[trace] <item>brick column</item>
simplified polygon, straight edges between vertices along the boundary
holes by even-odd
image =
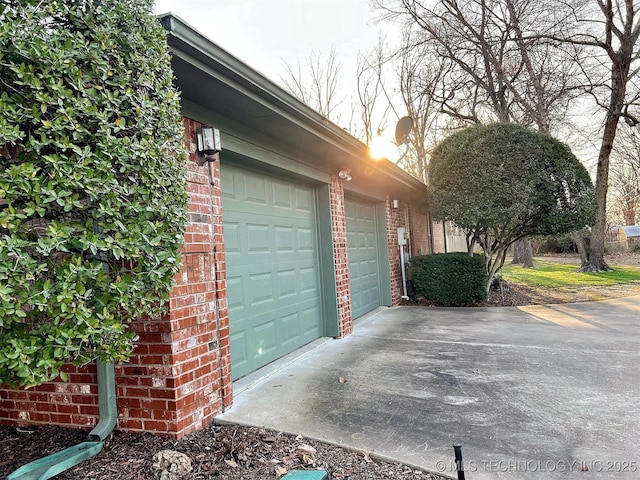
[[[210,165],[197,158],[193,141],[199,124],[189,119],[183,119],[189,152],[187,191],[189,196],[188,220],[182,252],[182,267],[175,279],[175,284],[170,296],[169,314],[160,320],[141,322],[137,327],[140,339],[132,364],[117,368],[119,390],[118,395],[121,428],[168,433],[179,437],[205,426],[232,401],[229,342],[229,329],[226,292],[226,268],[223,239],[219,159]]]
[[[335,271],[339,325],[339,336],[343,337],[353,332],[353,324],[348,256],[348,247],[343,180],[336,176],[332,176],[330,187],[330,202]]]
[[[404,205],[399,203],[398,208],[392,208],[392,200],[387,196],[385,205],[387,225],[387,245],[389,256],[390,279],[391,285],[391,295],[392,305],[399,305],[403,294],[401,264],[397,230],[399,227],[404,226],[404,219],[402,213],[404,210]]]

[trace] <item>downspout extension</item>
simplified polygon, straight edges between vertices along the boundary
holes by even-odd
[[[104,441],[111,433],[116,426],[118,417],[117,406],[115,372],[114,363],[105,363],[98,359],[97,362],[97,379],[100,417],[99,422],[92,430],[89,434],[89,438],[94,441]]]
[[[89,434],[90,442],[84,442],[48,456],[29,463],[19,468],[8,476],[5,480],[46,480],[96,455],[102,450],[105,440],[115,428],[117,421],[117,412],[115,370],[113,363],[107,363],[97,360],[97,376],[100,418],[98,423]]]

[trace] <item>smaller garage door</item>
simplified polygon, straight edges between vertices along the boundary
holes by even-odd
[[[236,379],[322,336],[322,318],[315,208],[315,197],[313,188],[260,173],[242,169],[227,164],[221,167],[222,180],[224,229],[229,307],[232,369],[232,377]]]
[[[378,244],[376,232],[376,218],[374,205],[355,200],[347,199],[345,204],[348,246],[348,253],[350,273],[353,318],[356,318],[376,308],[381,305],[380,270],[379,265]]]

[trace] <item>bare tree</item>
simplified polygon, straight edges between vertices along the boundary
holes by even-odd
[[[433,54],[449,61],[449,68],[444,76],[439,99],[442,112],[471,123],[483,123],[487,121],[513,122],[527,126],[533,126],[545,133],[550,133],[559,122],[564,122],[571,101],[583,92],[583,85],[579,79],[580,67],[574,60],[581,54],[581,47],[573,44],[560,44],[547,36],[561,31],[574,12],[569,9],[557,9],[557,0],[445,0],[432,4],[412,0],[382,1],[375,2],[388,16],[405,19],[409,25],[422,32],[422,41],[433,45]]]
[[[336,108],[345,99],[341,94],[340,83],[342,63],[338,61],[336,51],[333,47],[326,58],[319,52],[312,51],[304,62],[297,59],[295,67],[284,61],[286,74],[280,77],[284,88],[303,102],[334,123],[340,123],[340,113]]]
[[[362,135],[354,134],[360,136],[367,145],[371,146],[375,135],[379,135],[386,123],[389,111],[392,107],[392,101],[389,97],[385,84],[384,72],[389,60],[385,54],[386,43],[384,38],[380,36],[377,46],[367,55],[359,55],[356,72],[357,82],[357,99],[353,110],[359,113],[360,127],[362,131]]]
[[[638,41],[640,34],[640,12],[636,0],[590,0],[581,6],[592,7],[573,10],[576,20],[572,23],[573,31],[569,31],[563,36],[553,36],[549,38],[580,46],[591,47],[594,53],[589,62],[583,60],[585,66],[596,60],[606,73],[606,78],[597,78],[591,84],[589,90],[596,102],[605,112],[601,142],[599,150],[596,175],[596,191],[598,202],[598,210],[596,222],[592,229],[590,245],[586,252],[586,262],[580,270],[594,272],[608,270],[608,266],[604,259],[604,251],[607,220],[607,200],[610,159],[621,117],[631,126],[640,125],[640,118],[631,112],[632,106],[638,101],[640,92],[637,88],[630,88],[637,77],[640,52]]]
[[[414,40],[415,34],[407,29],[404,34],[403,49],[396,55],[398,62],[397,73],[400,85],[400,94],[408,115],[413,119],[414,123],[409,139],[411,148],[406,156],[402,160],[403,168],[422,181],[427,184],[427,164],[432,149],[435,145],[444,123],[440,117],[441,104],[438,100],[440,89],[449,65],[448,61],[435,55],[428,43]]]
[[[540,132],[549,133],[553,126],[564,120],[571,100],[583,91],[577,81],[579,70],[574,61],[580,47],[566,44],[562,49],[539,32],[558,32],[571,11],[549,14],[556,11],[548,0],[443,0],[432,6],[415,0],[400,0],[390,6],[388,2],[378,2],[378,6],[390,16],[407,19],[412,27],[418,27],[423,43],[434,47],[418,53],[429,52],[429,62],[435,61],[447,67],[440,73],[440,87],[424,93],[440,104],[440,111],[464,123],[482,123],[489,121],[511,122],[536,127]],[[514,260],[529,266],[533,266],[530,242],[524,240],[515,253],[523,253]]]
[[[609,195],[610,217],[617,219],[619,223],[626,225],[635,225],[640,219],[640,131],[630,128],[623,123],[619,128],[615,147],[612,152]]]

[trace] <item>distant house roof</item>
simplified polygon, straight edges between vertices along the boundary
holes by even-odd
[[[624,232],[627,237],[640,237],[640,225],[635,225],[633,226],[622,226],[620,227]]]

